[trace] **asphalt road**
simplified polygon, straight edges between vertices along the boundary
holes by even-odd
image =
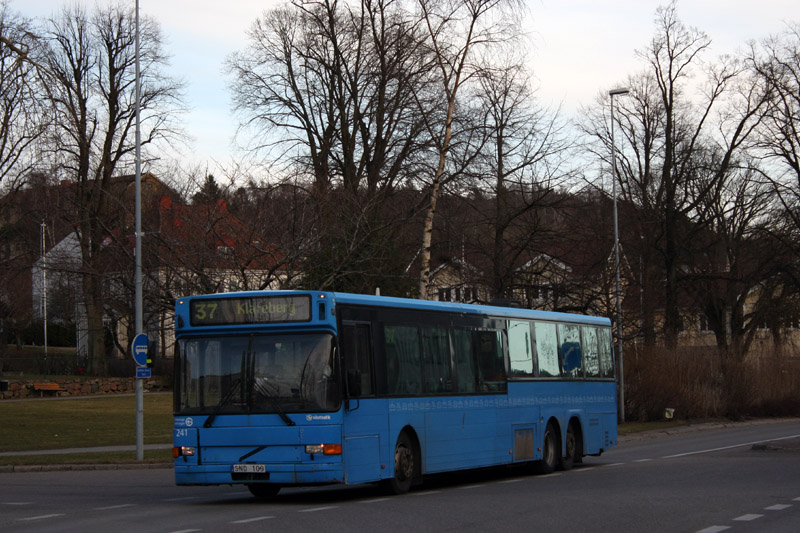
[[[20,473],[0,474],[0,531],[91,531],[180,533],[223,531],[235,533],[257,531],[460,531],[612,531],[616,532],[669,531],[702,532],[800,532],[800,419],[683,429],[670,433],[647,434],[631,438],[601,457],[591,457],[571,471],[536,477],[517,467],[465,472],[426,478],[423,486],[402,497],[383,496],[373,485],[286,489],[270,504],[256,500],[242,487],[176,487],[170,469]]]

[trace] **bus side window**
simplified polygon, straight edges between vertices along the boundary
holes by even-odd
[[[342,354],[344,358],[345,374],[345,380],[349,371],[356,370],[360,375],[361,395],[369,396],[374,394],[372,382],[372,359],[371,355],[370,326],[367,324],[346,324],[343,328],[342,345]]]
[[[424,391],[432,393],[452,392],[452,381],[450,373],[451,369],[449,343],[449,339],[446,329],[433,327],[421,327],[423,346],[423,369]]]
[[[479,390],[489,392],[506,391],[506,375],[501,332],[490,330],[477,331],[477,360],[479,372]]]
[[[385,325],[384,329],[386,360],[386,367],[388,382],[388,394],[419,394],[422,390],[421,383],[420,352],[420,345],[418,333],[418,328],[413,326]]]
[[[597,328],[589,326],[582,326],[583,338],[583,342],[585,365],[586,378],[596,378],[600,376],[600,371],[598,357],[598,347]]]
[[[476,392],[476,383],[474,353],[474,346],[473,331],[465,329],[457,328],[453,330],[454,349],[455,357],[455,374],[457,385],[457,392],[462,393],[471,393]]]
[[[599,351],[600,373],[600,377],[607,378],[614,378],[615,374],[614,363],[612,353],[612,336],[610,328],[601,328],[599,331]]]
[[[531,346],[530,324],[526,321],[520,321],[510,320],[508,323],[508,336],[511,377],[533,377],[533,358]]]
[[[536,352],[538,357],[539,373],[539,377],[558,377],[560,373],[559,367],[558,356],[556,328],[555,324],[543,322],[535,322],[535,334]]]
[[[580,341],[580,330],[577,325],[565,324],[559,324],[558,329],[561,346],[561,353],[562,367],[565,377],[582,377],[582,353]]]

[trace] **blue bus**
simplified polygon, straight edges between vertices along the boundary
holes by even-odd
[[[320,484],[377,482],[391,493],[404,494],[426,474],[526,462],[543,473],[570,468],[587,455],[599,455],[617,443],[616,389],[610,319],[512,308],[315,291],[257,291],[185,297],[177,301],[174,406],[174,448],[175,480],[178,485],[244,484],[256,498],[273,498],[282,487]]]

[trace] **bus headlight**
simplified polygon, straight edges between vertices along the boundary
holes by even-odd
[[[195,456],[195,447],[185,446],[181,446],[179,447],[173,447],[173,457],[175,458],[183,456]]]
[[[308,454],[339,455],[341,455],[342,451],[341,444],[319,444],[315,445],[305,445],[305,452]]]

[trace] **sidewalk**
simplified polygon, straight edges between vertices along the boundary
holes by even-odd
[[[136,463],[113,463],[91,464],[71,464],[67,463],[47,465],[0,465],[0,473],[19,473],[42,472],[116,470],[153,469],[171,469],[175,466],[172,462],[166,463],[152,463],[138,462]],[[0,452],[1,457],[71,454],[102,452],[136,451],[136,445],[123,445],[121,446],[111,446],[61,449],[26,451]],[[146,450],[172,449],[172,444],[149,444],[142,447]]]
[[[118,446],[91,447],[43,450],[23,451],[0,452],[0,457],[17,456],[49,455],[72,454],[106,452],[136,451],[136,445],[122,445]],[[172,443],[166,443],[164,444],[150,444],[142,446],[144,450],[149,450],[172,449]]]

